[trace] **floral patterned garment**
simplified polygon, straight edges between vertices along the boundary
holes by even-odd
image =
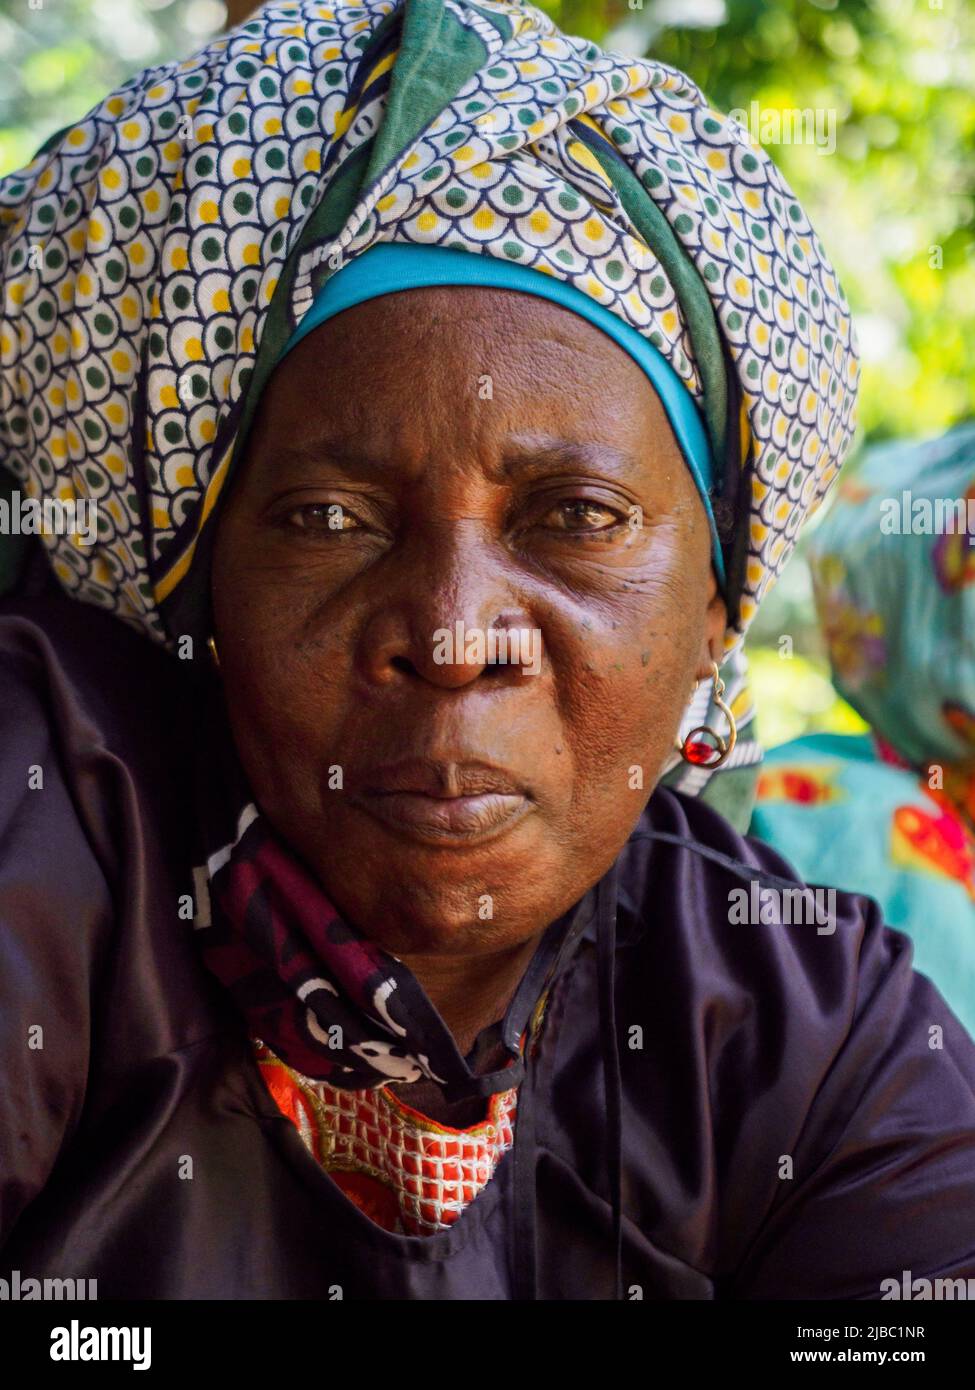
[[[810,541],[809,552],[816,602],[836,687],[904,763],[921,771],[936,762],[953,788],[952,800],[961,806],[975,784],[975,422],[933,440],[901,442],[869,449],[854,474],[840,485],[834,507]],[[975,826],[975,796],[965,812]]]
[[[975,1035],[975,836],[961,814],[940,791],[932,791],[917,773],[886,760],[872,737],[821,734],[804,737],[768,751],[760,778],[750,833],[773,845],[808,882],[866,894],[880,903],[886,923],[908,934],[914,944],[914,967],[930,978],[969,1031]]]

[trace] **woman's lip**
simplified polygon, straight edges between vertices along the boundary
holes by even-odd
[[[422,793],[398,791],[394,792],[370,792],[355,798],[357,804],[368,813],[386,824],[415,838],[441,843],[452,840],[465,843],[488,838],[507,828],[531,809],[532,803],[524,794],[489,792],[451,797],[433,796]]]

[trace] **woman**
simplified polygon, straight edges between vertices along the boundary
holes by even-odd
[[[874,1297],[905,1268],[962,1278],[972,1266],[973,1044],[868,901],[840,895],[830,934],[773,918],[732,926],[732,893],[796,894],[789,868],[697,801],[658,787],[695,684],[712,687],[714,718],[680,745],[693,767],[733,757],[735,734],[718,669],[846,453],[857,373],[846,303],[801,211],[772,165],[677,72],[602,52],[521,5],[408,2],[267,8],[195,59],[136,78],[0,190],[13,216],[4,247],[3,435],[7,465],[35,496],[71,486],[104,499],[92,551],[47,539],[54,574],[79,603],[22,596],[4,609],[3,902],[5,968],[4,1265],[39,1276],[55,1268],[98,1279],[99,1297],[632,1298]],[[32,227],[63,225],[73,267],[24,273]],[[36,382],[36,325],[51,300],[59,386]]]
[[[969,423],[935,440],[875,446],[847,482],[810,548],[817,607],[837,687],[872,726],[865,735],[810,735],[773,749],[759,781],[752,833],[772,843],[803,875],[876,898],[888,922],[912,937],[915,966],[934,981],[969,1032],[975,1031],[975,427]]]

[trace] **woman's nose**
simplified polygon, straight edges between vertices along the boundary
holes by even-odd
[[[542,633],[506,576],[504,563],[497,551],[468,536],[454,536],[388,590],[362,635],[361,655],[364,672],[372,682],[381,684],[418,678],[443,688],[460,688],[482,678],[513,683],[540,673],[542,658]]]

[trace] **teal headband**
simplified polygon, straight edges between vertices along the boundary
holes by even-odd
[[[468,285],[513,290],[547,299],[577,313],[607,334],[641,367],[657,392],[705,508],[711,533],[713,565],[720,585],[725,583],[724,565],[709,491],[714,485],[713,456],[702,417],[692,396],[662,354],[636,329],[588,295],[563,280],[489,254],[477,255],[462,249],[389,241],[377,243],[343,266],[322,285],[301,322],[284,347],[279,361],[313,329],[345,310],[376,297],[398,291],[436,285]]]

